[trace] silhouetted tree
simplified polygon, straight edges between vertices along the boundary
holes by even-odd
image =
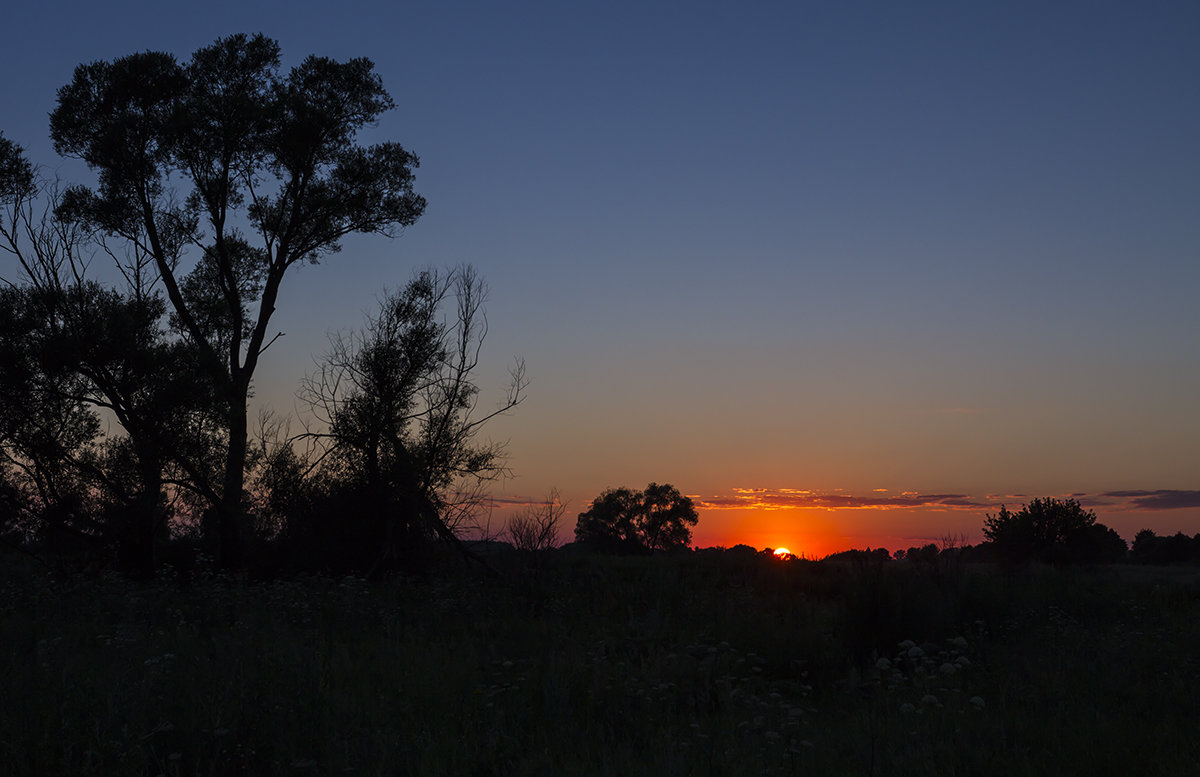
[[[0,250],[14,257],[23,277],[4,280],[10,284],[4,303],[11,323],[19,315],[24,331],[4,331],[4,348],[24,350],[27,379],[36,373],[41,390],[37,401],[61,414],[63,401],[110,411],[127,434],[123,437],[106,433],[89,458],[64,453],[57,466],[71,469],[103,504],[103,536],[120,547],[120,560],[130,573],[151,575],[167,535],[168,513],[164,498],[165,469],[174,462],[193,472],[212,451],[213,429],[221,424],[213,412],[212,393],[195,363],[196,352],[186,341],[168,338],[165,328],[166,304],[156,288],[150,261],[142,253],[110,254],[124,281],[124,289],[109,288],[87,278],[87,260],[81,257],[88,238],[78,225],[55,216],[55,209],[63,203],[58,190],[29,171],[33,169],[11,144],[2,150],[9,160],[0,169],[16,172],[19,185],[4,184],[0,219]]]
[[[526,507],[513,515],[508,522],[507,533],[510,542],[515,549],[535,555],[555,547],[558,541],[557,532],[567,505],[561,502],[557,489],[553,489],[541,504]]]
[[[915,546],[908,548],[903,554],[903,558],[909,562],[915,564],[925,565],[931,568],[935,567],[938,561],[940,553],[939,547],[934,543],[929,543],[924,546],[919,547]]]
[[[1132,546],[1130,555],[1132,560],[1141,563],[1155,563],[1160,538],[1150,529],[1143,529],[1136,534]]]
[[[1034,559],[1058,563],[1115,561],[1124,556],[1125,543],[1116,533],[1102,524],[1096,524],[1096,513],[1086,509],[1075,499],[1036,498],[1015,514],[1003,506],[995,516],[987,515],[982,532],[1000,558],[1010,561],[1023,561]]]
[[[1200,533],[1191,538],[1181,532],[1168,536],[1159,536],[1149,529],[1143,529],[1136,534],[1130,555],[1132,560],[1139,563],[1156,564],[1165,564],[1200,561]]]
[[[474,376],[487,330],[483,307],[487,287],[474,270],[468,266],[444,275],[433,271],[419,272],[402,291],[384,297],[380,310],[363,331],[333,338],[331,351],[304,382],[300,395],[328,431],[308,435],[325,442],[326,473],[334,490],[350,489],[361,493],[370,508],[356,519],[378,526],[366,532],[380,568],[427,539],[438,538],[457,545],[456,533],[470,517],[484,484],[504,474],[503,445],[476,440],[484,424],[522,402],[525,383],[523,363],[513,365],[505,397],[490,412],[476,414],[479,392]],[[443,310],[453,302],[453,314]]]
[[[671,550],[689,546],[691,542],[691,528],[698,523],[698,516],[691,499],[682,495],[674,486],[651,483],[644,492],[623,488],[607,490],[595,499],[587,510],[579,514],[575,531],[576,541],[586,543],[608,550],[629,552],[639,550]]]
[[[575,531],[576,541],[593,545],[609,550],[620,550],[629,551],[642,549],[636,521],[641,508],[641,493],[631,489],[622,487],[605,491],[593,500],[588,509],[578,515]]]
[[[0,414],[0,510],[0,532],[22,540],[39,533],[54,548],[65,531],[92,536],[98,527],[89,524],[95,510],[84,509],[88,499],[87,483],[81,478],[78,463],[87,457],[99,433],[99,419],[82,398],[83,384],[78,376],[47,368],[45,313],[54,311],[58,298],[42,289],[8,283],[0,292]],[[32,205],[40,190],[36,174],[20,147],[0,135],[0,250],[25,263],[21,247],[27,242],[61,261],[61,253],[74,245],[72,232],[55,233],[53,219],[41,217]]]
[[[697,524],[698,516],[691,499],[683,495],[672,485],[650,483],[642,495],[642,506],[636,520],[638,531],[642,542],[651,550],[668,550],[690,546],[691,541],[691,528]]]
[[[0,396],[0,459],[2,463],[6,513],[2,517],[5,532],[28,539],[34,535],[42,536],[53,551],[64,533],[98,536],[99,528],[94,522],[94,510],[84,510],[89,497],[87,483],[81,475],[79,463],[86,460],[100,432],[99,418],[79,396],[82,387],[79,378],[46,372],[39,360],[42,354],[38,340],[39,322],[30,309],[30,291],[11,287],[0,289]]]
[[[1064,561],[1084,563],[1117,563],[1125,560],[1128,554],[1129,547],[1125,540],[1113,529],[1100,523],[1094,523],[1079,530],[1070,536],[1065,543],[1063,557]]]
[[[256,539],[270,541],[277,539],[286,529],[289,517],[298,516],[307,510],[313,497],[312,484],[307,476],[311,468],[311,462],[306,454],[298,453],[288,432],[288,424],[269,413],[263,413],[260,419],[260,428],[256,436],[251,457],[252,465],[251,485],[248,489],[253,519],[253,531]]]
[[[0,131],[0,203],[7,208],[29,195],[35,187],[35,174],[32,166],[26,158],[21,147],[8,139]]]
[[[259,359],[271,342],[270,325],[283,279],[291,268],[338,252],[341,238],[352,233],[392,233],[417,221],[426,202],[411,189],[417,158],[393,142],[363,148],[354,141],[359,130],[394,105],[367,58],[343,62],[311,56],[285,74],[280,73],[279,44],[263,36],[233,35],[197,51],[185,65],[166,52],[145,52],[77,67],[71,82],[59,90],[57,106],[51,116],[51,134],[58,153],[80,158],[99,174],[97,189],[77,187],[65,192],[58,214],[120,244],[154,271],[154,284],[165,292],[172,329],[195,351],[195,376],[212,387],[219,411],[224,460],[216,474],[196,465],[189,474],[196,491],[211,502],[216,520],[209,526],[223,567],[241,565],[248,451],[247,401]]]

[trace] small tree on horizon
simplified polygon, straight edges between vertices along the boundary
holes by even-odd
[[[626,488],[608,489],[595,499],[587,510],[579,514],[575,531],[576,541],[620,551],[663,551],[689,547],[692,537],[691,530],[698,522],[698,515],[691,499],[683,495],[672,485],[651,483],[644,492]]]
[[[558,542],[558,528],[567,505],[561,501],[558,490],[553,488],[542,503],[528,506],[514,514],[509,520],[506,533],[513,547],[520,551],[537,554],[555,547]]]

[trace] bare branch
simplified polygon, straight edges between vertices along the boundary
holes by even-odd
[[[542,504],[525,508],[513,515],[508,522],[507,534],[512,545],[518,550],[536,553],[556,547],[562,518],[568,506],[560,500],[559,491],[555,488],[547,495]]]

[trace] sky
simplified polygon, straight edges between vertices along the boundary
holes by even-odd
[[[607,488],[670,482],[698,504],[697,546],[746,544],[817,556],[851,547],[903,548],[950,539],[978,543],[985,514],[1038,497],[1077,498],[1130,541],[1137,531],[1200,533],[1200,4],[1193,2],[376,2],[98,3],[50,0],[8,8],[0,67],[0,129],[50,172],[75,181],[86,172],[52,152],[46,118],[76,65],[150,49],[181,57],[232,32],[261,32],[280,41],[286,66],[310,55],[371,58],[397,105],[362,140],[396,140],[421,157],[416,187],[430,202],[423,218],[397,239],[354,238],[342,253],[286,279],[275,321],[286,335],[267,353],[256,382],[257,404],[291,414],[297,384],[327,347],[327,332],[359,328],[385,289],[400,287],[417,268],[473,264],[490,284],[481,409],[500,400],[509,362],[523,357],[531,381],[526,401],[486,433],[508,443],[510,478],[495,486],[496,520],[557,488],[567,505],[564,541],[590,500]]]

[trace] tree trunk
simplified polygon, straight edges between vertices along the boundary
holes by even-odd
[[[156,573],[159,560],[167,538],[166,518],[163,501],[161,463],[156,455],[138,451],[140,491],[130,508],[130,512],[121,539],[120,554],[127,573],[136,578],[150,580]]]
[[[217,507],[217,561],[220,568],[230,571],[238,571],[242,569],[244,558],[244,534],[243,495],[248,426],[247,415],[247,391],[234,389],[230,398],[229,407],[229,437],[221,499]]]

